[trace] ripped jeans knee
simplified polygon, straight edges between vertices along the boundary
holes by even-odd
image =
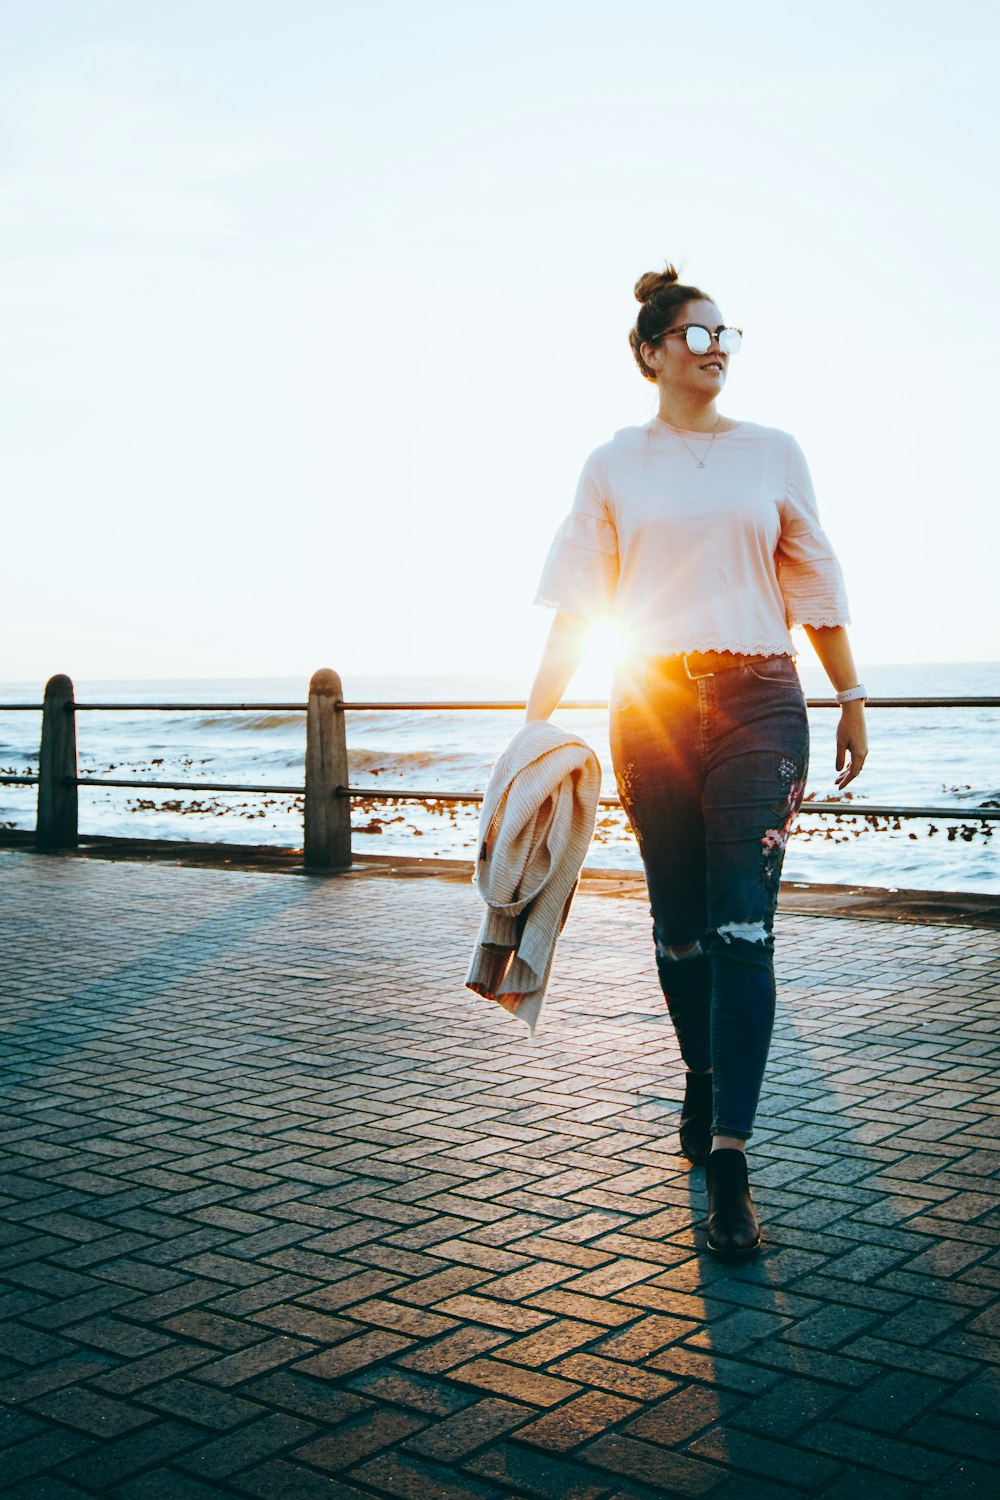
[[[746,975],[747,983],[753,983],[750,971],[758,971],[769,976],[773,985],[773,965],[774,941],[771,922],[765,919],[721,923],[711,933],[708,940],[714,968],[732,971],[734,976],[740,973]]]
[[[696,939],[690,942],[674,945],[669,945],[659,938],[654,931],[654,940],[656,957],[667,962],[679,962],[700,957],[704,951],[702,939]]]
[[[718,943],[725,947],[741,944],[758,945],[765,950],[773,948],[773,938],[770,924],[762,919],[753,921],[733,921],[721,924],[715,930],[715,936]]]

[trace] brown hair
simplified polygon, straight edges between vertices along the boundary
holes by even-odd
[[[655,344],[672,325],[679,309],[689,302],[712,299],[697,287],[679,283],[677,269],[668,262],[663,272],[647,272],[639,278],[634,289],[636,300],[642,304],[635,325],[629,334],[629,340],[637,365],[645,378],[655,383],[657,378],[655,371],[646,363],[641,354],[642,343]]]

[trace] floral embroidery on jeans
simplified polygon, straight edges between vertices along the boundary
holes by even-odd
[[[805,787],[805,778],[791,780],[788,788],[787,815],[783,825],[779,828],[766,829],[761,841],[765,851],[784,850],[786,846]],[[784,778],[786,766],[794,773],[794,768],[789,761],[783,760],[780,768]]]

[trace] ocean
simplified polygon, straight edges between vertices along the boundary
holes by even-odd
[[[1000,835],[974,817],[977,806],[1000,807],[1000,711],[993,708],[871,709],[869,713],[870,755],[862,776],[848,788],[857,815],[840,819],[803,813],[788,847],[783,876],[792,881],[963,891],[1000,891]],[[522,721],[519,711],[441,711],[350,712],[347,725],[351,783],[378,787],[390,800],[363,800],[352,804],[353,846],[358,857],[370,852],[471,859],[479,810],[470,804],[392,802],[392,789],[482,791],[496,757]],[[154,713],[139,710],[77,716],[80,775],[301,785],[306,715],[289,711]],[[302,846],[301,799],[289,795],[81,788],[80,829],[86,834]],[[78,702],[306,702],[304,679],[269,679],[76,683]],[[482,700],[524,697],[523,675],[344,676],[347,701]],[[1000,663],[864,666],[862,676],[872,697],[1000,696]],[[0,773],[37,772],[40,714],[3,712],[4,703],[41,701],[43,684],[0,684]],[[640,868],[635,841],[618,809],[601,809],[587,865],[599,868]],[[812,754],[806,799],[833,800],[835,709],[811,709]],[[604,711],[557,711],[555,721],[584,735],[602,760],[605,794],[615,794]],[[0,828],[34,827],[36,789],[0,786]],[[948,807],[949,820],[864,820],[864,804]],[[799,659],[807,696],[831,695],[821,670]]]

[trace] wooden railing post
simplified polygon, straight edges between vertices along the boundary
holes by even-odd
[[[307,869],[347,868],[351,862],[350,800],[337,794],[337,787],[348,785],[348,767],[342,684],[339,675],[330,669],[322,669],[314,673],[310,683],[307,714],[305,786],[304,864]]]
[[[78,806],[76,722],[73,684],[69,677],[61,674],[52,677],[46,685],[43,709],[40,755],[35,849],[48,852],[76,848],[78,843]]]

